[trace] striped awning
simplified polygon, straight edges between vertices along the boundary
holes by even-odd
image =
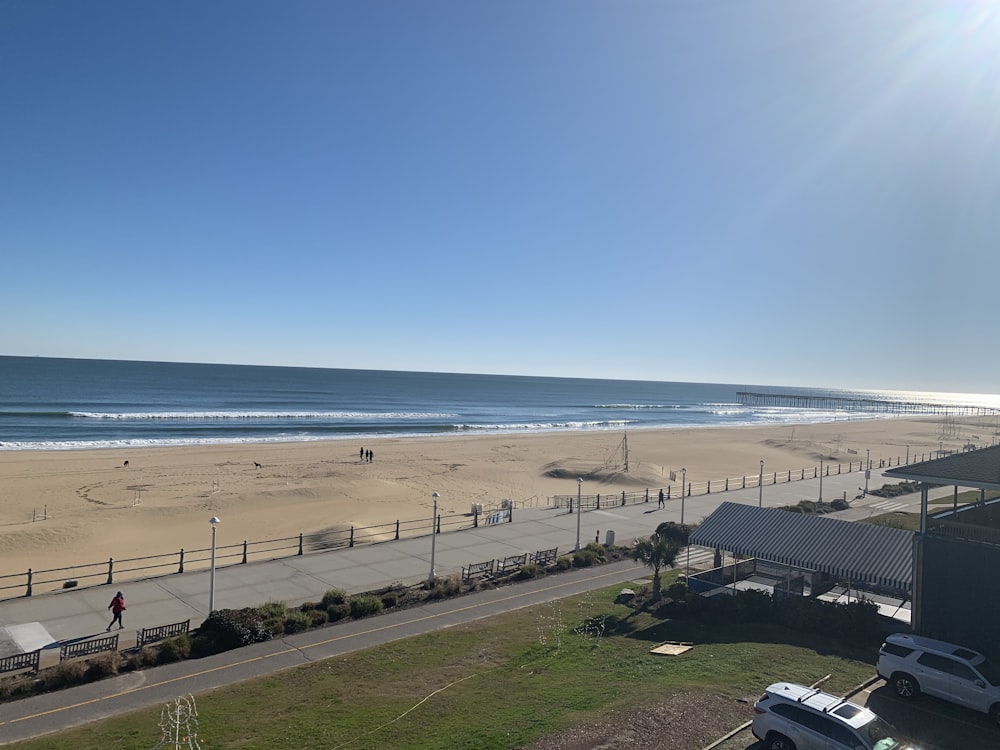
[[[726,501],[696,528],[690,539],[691,544],[720,549],[747,557],[754,557],[794,567],[823,572],[857,584],[867,584],[905,592],[910,590],[912,579],[913,532],[894,528],[846,521],[828,517],[802,514],[774,508],[761,508]]]

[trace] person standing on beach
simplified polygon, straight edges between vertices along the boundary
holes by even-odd
[[[365,450],[362,446],[359,453],[359,460],[364,461],[365,457]]]
[[[113,619],[106,629],[106,633],[110,631],[116,621],[119,625],[119,629],[123,629],[122,617],[122,613],[126,610],[126,606],[122,592],[118,591],[107,608],[113,612]]]

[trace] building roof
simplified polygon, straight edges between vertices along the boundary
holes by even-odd
[[[909,591],[912,580],[912,553],[913,533],[902,529],[851,522],[822,516],[802,514],[774,508],[761,508],[726,501],[696,528],[689,543],[709,547],[716,547],[741,555],[760,558],[785,565],[824,572],[856,584],[868,584],[900,591]]]
[[[884,475],[905,480],[940,485],[953,485],[986,489],[1000,489],[1000,445],[961,453],[942,458],[915,463],[886,470]]]

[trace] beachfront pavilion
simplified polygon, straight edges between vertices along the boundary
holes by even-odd
[[[1000,500],[987,500],[987,492],[1000,490],[1000,445],[890,469],[884,475],[906,481],[919,483],[921,495],[920,531],[917,537],[914,559],[913,622],[914,630],[1000,656],[1000,645],[994,641],[1000,624],[1000,527]],[[950,506],[933,513],[929,511],[928,490],[936,486],[954,487]],[[960,487],[973,492],[960,494]]]
[[[824,516],[807,515],[780,509],[725,502],[696,528],[690,539],[691,544],[714,548],[738,556],[751,559],[720,570],[713,584],[722,589],[756,588],[782,593],[793,593],[834,601],[846,602],[862,593],[878,605],[880,613],[909,622],[910,612],[904,605],[910,600],[914,533],[896,528],[851,522]],[[710,588],[693,577],[689,582],[694,590]]]

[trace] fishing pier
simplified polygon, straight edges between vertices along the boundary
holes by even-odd
[[[788,394],[739,391],[736,396],[740,404],[748,406],[766,406],[832,410],[897,414],[962,416],[994,416],[1000,414],[1000,408],[981,406],[878,399],[857,397],[815,396]]]

